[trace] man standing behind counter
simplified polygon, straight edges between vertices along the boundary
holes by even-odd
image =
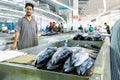
[[[37,46],[38,44],[38,39],[37,34],[38,36],[38,30],[36,21],[33,19],[32,14],[34,7],[34,5],[30,3],[26,3],[25,8],[26,15],[20,19],[19,18],[18,25],[15,30],[16,31],[15,36],[14,42],[12,46],[11,45],[10,49],[13,50],[17,48],[18,50],[21,49],[27,48],[30,47]]]
[[[104,25],[106,26],[106,30],[109,35],[110,33],[110,27],[109,26],[105,21]]]

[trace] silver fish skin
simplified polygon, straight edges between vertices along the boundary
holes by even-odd
[[[80,66],[76,67],[76,68],[78,75],[86,75],[87,71],[91,69],[90,68],[94,65],[95,60],[89,57],[86,61],[83,62]]]
[[[46,67],[46,69],[50,70],[54,70],[61,66],[62,64],[63,63],[59,64],[52,64],[52,60],[50,59],[47,64]]]
[[[72,54],[72,51],[67,47],[62,47],[58,48],[58,49],[52,57],[52,64],[55,64],[64,63],[68,57]]]
[[[80,66],[85,60],[89,58],[89,54],[82,48],[77,48],[79,49],[75,48],[77,49],[73,51],[72,58],[72,63],[74,66],[75,67]]]
[[[51,58],[53,54],[57,51],[57,48],[53,47],[48,47],[50,48],[47,48],[40,52],[37,56],[35,61],[35,65],[37,68],[37,66],[41,67],[46,64],[47,64],[47,63]]]
[[[65,62],[63,68],[64,72],[70,72],[74,69],[76,68],[72,65],[72,58],[70,56]]]

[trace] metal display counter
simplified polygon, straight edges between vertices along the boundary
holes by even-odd
[[[4,33],[0,33],[0,50],[4,50],[8,48],[13,42],[13,34]]]
[[[39,69],[36,69],[36,67],[30,65],[18,64],[5,62],[1,62],[0,65],[0,80],[110,80],[110,72],[109,55],[109,40],[107,37],[104,42],[96,41],[97,42],[93,41],[78,41],[68,40],[68,46],[76,46],[80,45],[79,46],[86,43],[93,44],[98,46],[101,47],[101,48],[95,62],[95,68],[93,72],[93,75],[91,76],[81,76],[70,74],[68,74],[60,72],[51,71]],[[40,51],[47,47],[54,46],[55,46],[59,47],[64,45],[64,41],[61,42],[48,44],[40,45],[39,46],[26,49],[21,50],[21,51],[26,52],[33,54],[37,54]]]
[[[13,34],[4,33],[0,33],[0,39],[5,40],[12,40],[13,38]]]

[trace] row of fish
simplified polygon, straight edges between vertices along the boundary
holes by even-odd
[[[73,51],[72,57],[71,55],[66,61],[63,68],[64,72],[70,72],[75,69],[76,69],[76,70],[79,76],[80,75],[86,75],[87,71],[91,70],[90,69],[94,64],[95,60],[88,56],[90,55],[82,48],[75,47],[71,50]]]
[[[46,67],[46,69],[50,70],[54,70],[60,67],[61,66],[63,66],[63,71],[66,72],[70,72],[74,70],[77,70],[75,71],[79,74],[77,75],[86,75],[86,72],[90,70],[89,69],[94,65],[94,62],[95,60],[91,58],[87,52],[85,51],[86,50],[80,47],[62,47],[58,48],[52,47],[48,47],[50,48],[47,48],[39,53],[36,58],[35,62],[35,66],[38,68]]]
[[[89,35],[85,36],[81,34],[76,34],[73,38],[73,40],[83,40],[96,41],[102,41],[106,38],[105,37],[99,34],[97,34],[93,36],[87,36]]]
[[[35,62],[35,66],[37,67],[41,67],[47,64],[48,60],[50,60],[52,56],[57,50],[57,48],[49,47],[51,48],[47,48],[42,51],[38,54]]]
[[[56,32],[48,32],[41,35],[42,36],[49,36],[59,34]]]

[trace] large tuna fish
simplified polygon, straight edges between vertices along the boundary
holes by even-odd
[[[61,66],[63,63],[56,64],[52,64],[52,59],[50,59],[46,66],[47,69],[50,70],[54,70]]]
[[[53,47],[48,47],[50,48],[47,48],[40,52],[37,56],[35,62],[35,66],[39,68],[47,64],[47,63],[51,58],[53,54],[57,51],[57,48]]]
[[[82,53],[86,51],[82,50],[84,49],[80,47],[70,47],[70,48],[72,51],[72,55],[66,60],[64,65],[63,68],[64,72],[70,72],[77,66],[81,65],[83,61],[84,63],[84,59],[85,60],[88,58],[88,54],[86,53]],[[85,54],[86,56],[82,55]],[[86,58],[83,58],[84,57]],[[87,54],[87,55],[86,55],[86,54]]]
[[[99,51],[86,48],[82,48],[86,50],[85,51],[89,53],[89,56],[95,59],[96,59],[99,52]]]
[[[66,72],[70,72],[75,68],[72,64],[72,58],[70,56],[65,62],[63,67],[63,71]]]
[[[89,71],[94,64],[94,62],[95,60],[89,57],[86,61],[84,61],[81,65],[76,68],[77,70],[78,75],[86,75],[87,71]]]
[[[55,52],[55,54],[52,56],[51,61],[48,62],[48,64],[47,64],[47,69],[52,69],[51,67],[53,67],[54,65],[61,65],[61,64],[64,64],[64,63],[70,55],[71,56],[72,52],[69,48],[66,47],[60,47],[60,48],[58,48],[58,50]],[[55,69],[54,67],[53,69]],[[57,67],[56,68],[57,68]]]
[[[95,45],[89,44],[88,43],[80,46],[82,47],[95,50],[97,51],[101,50],[99,49],[101,48]]]
[[[82,48],[77,48],[73,50],[72,59],[72,64],[76,67],[81,65],[85,60],[89,58],[89,54]]]
[[[70,47],[71,51],[72,49],[72,54],[65,62],[63,67],[63,71],[66,72],[70,72],[75,68],[73,64],[72,63],[72,62],[74,58],[73,59],[73,54],[74,54],[78,53],[80,49],[83,50],[79,47]]]

